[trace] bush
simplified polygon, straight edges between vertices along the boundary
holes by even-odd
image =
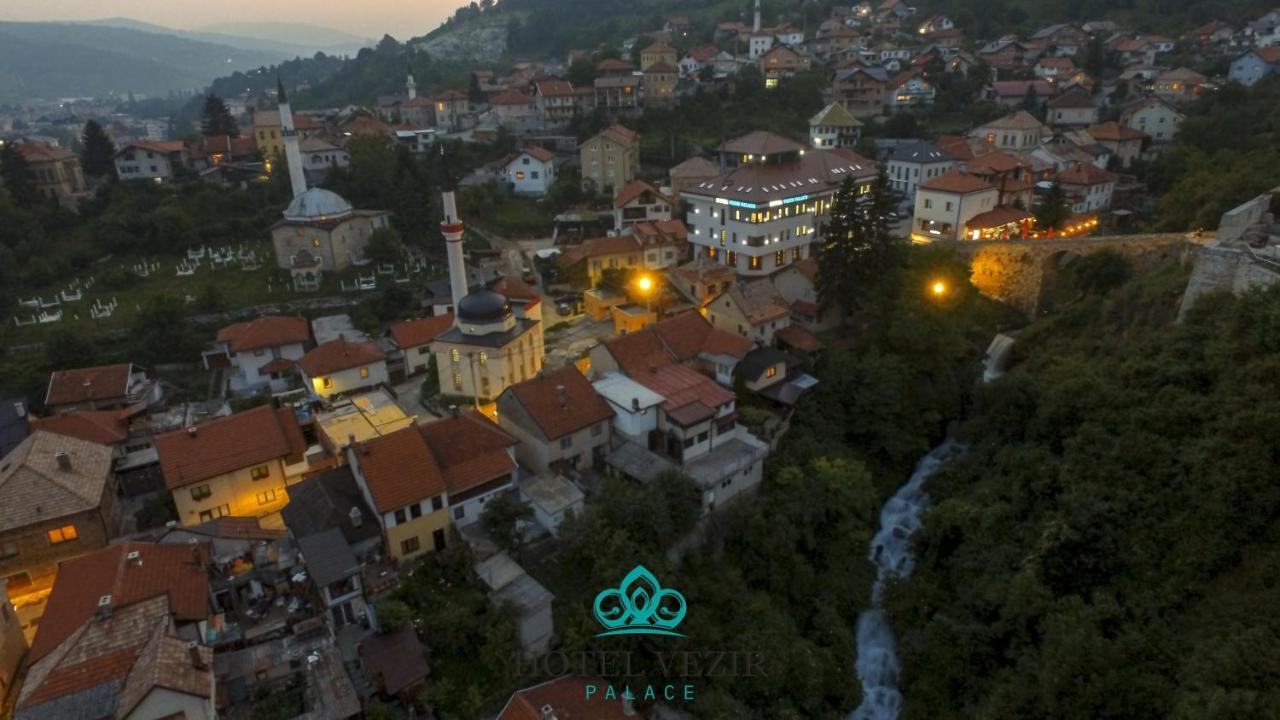
[[[392,599],[379,602],[376,607],[377,616],[381,625],[383,632],[388,633],[397,631],[409,625],[412,619],[412,614],[408,605],[401,601]]]

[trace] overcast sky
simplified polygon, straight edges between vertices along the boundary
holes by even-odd
[[[364,37],[375,38],[387,33],[401,40],[423,34],[434,28],[465,0],[288,0],[267,3],[262,0],[0,0],[0,20],[86,20],[113,17],[125,17],[179,29],[189,29],[210,23],[268,21],[299,22],[330,27]]]

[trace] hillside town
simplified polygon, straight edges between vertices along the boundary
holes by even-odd
[[[113,97],[0,106],[5,206],[85,218],[131,192],[177,209],[203,191],[244,193],[263,202],[234,221],[238,239],[142,251],[96,250],[93,265],[53,268],[47,281],[2,294],[9,354],[51,352],[65,333],[127,341],[150,311],[141,293],[169,288],[176,319],[163,333],[193,333],[198,349],[159,333],[148,345],[181,347],[182,355],[114,355],[108,364],[77,363],[84,346],[39,373],[38,391],[0,401],[0,693],[16,720],[413,717],[497,719],[747,717],[694,714],[670,697],[592,701],[608,681],[590,674],[517,676],[495,669],[579,648],[591,632],[565,610],[584,536],[611,552],[606,519],[686,501],[688,523],[669,523],[667,558],[725,543],[726,518],[763,492],[813,398],[831,382],[829,356],[858,347],[874,318],[862,287],[838,289],[843,245],[858,237],[895,238],[905,250],[957,252],[973,277],[930,271],[922,302],[941,305],[970,283],[988,298],[1017,306],[1014,289],[997,288],[996,252],[1062,242],[1175,243],[1211,257],[1189,273],[1196,296],[1274,285],[1280,277],[1275,198],[1238,196],[1220,226],[1159,234],[1155,166],[1176,147],[1192,106],[1215,93],[1267,85],[1280,70],[1280,8],[1238,26],[1216,20],[1172,38],[1108,21],[1049,25],[1021,36],[973,37],[944,14],[929,15],[900,0],[837,6],[815,27],[767,15],[756,0],[749,15],[699,24],[678,13],[612,47],[586,39],[563,57],[519,58],[470,70],[466,84],[420,86],[409,64],[394,79],[401,91],[342,107],[303,109],[310,88],[273,76],[265,93],[194,96],[200,118],[145,116]],[[688,143],[650,123],[704,97],[778,96],[807,81],[820,84],[821,105],[784,128],[771,124]],[[1062,252],[1047,263],[1025,314],[1033,321],[1061,301]],[[423,177],[394,189],[396,206],[372,204],[362,177]],[[441,649],[470,644],[468,663],[440,662]],[[252,277],[251,303],[224,298]]]

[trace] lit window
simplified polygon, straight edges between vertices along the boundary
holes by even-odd
[[[257,493],[257,501],[259,505],[265,505],[275,501],[276,497],[276,491],[272,489]]]
[[[462,390],[463,384],[462,374],[456,371],[453,375],[453,385],[455,390]]]
[[[775,377],[777,374],[777,366],[770,366],[766,371],[766,377],[771,378]]]
[[[322,381],[322,387],[326,389],[332,388],[333,382],[331,377],[324,377]]]
[[[452,363],[458,363],[460,360],[459,352],[457,348],[452,348],[450,351],[450,359]]]
[[[259,480],[267,478],[270,474],[269,466],[265,465],[261,465],[251,469],[251,478],[254,480]]]
[[[69,541],[75,540],[78,536],[74,525],[68,525],[60,528],[52,529],[46,532],[50,543],[54,545]]]
[[[480,351],[477,356],[479,364],[483,366],[487,364],[487,353],[483,351]]]
[[[525,178],[525,174],[523,171],[519,171],[515,173],[516,180],[522,180]]]
[[[359,374],[360,378],[365,379],[369,377],[369,367],[360,367]]]
[[[757,270],[761,268],[761,258],[758,256],[750,256],[749,261],[749,268],[753,270]]]

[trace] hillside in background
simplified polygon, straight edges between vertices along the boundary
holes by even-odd
[[[182,30],[149,23],[129,18],[113,17],[78,24],[129,29],[216,44],[277,55],[282,58],[309,57],[318,52],[330,54],[354,56],[360,49],[373,42],[354,35],[314,25],[286,23],[272,23],[250,24],[232,23],[204,26],[191,30]]]
[[[918,14],[923,17],[936,13],[946,13],[971,38],[994,38],[1007,33],[1031,31],[1055,23],[1081,23],[1093,20],[1112,20],[1129,29],[1137,29],[1177,36],[1195,27],[1216,19],[1232,23],[1239,23],[1256,17],[1275,7],[1275,0],[1087,0],[917,0]]]
[[[236,69],[256,67],[280,62],[286,55],[250,50],[140,30],[84,24],[0,22],[0,102],[37,98],[53,99],[76,96],[103,96],[109,94],[163,95],[176,90],[199,90],[215,78]]]

